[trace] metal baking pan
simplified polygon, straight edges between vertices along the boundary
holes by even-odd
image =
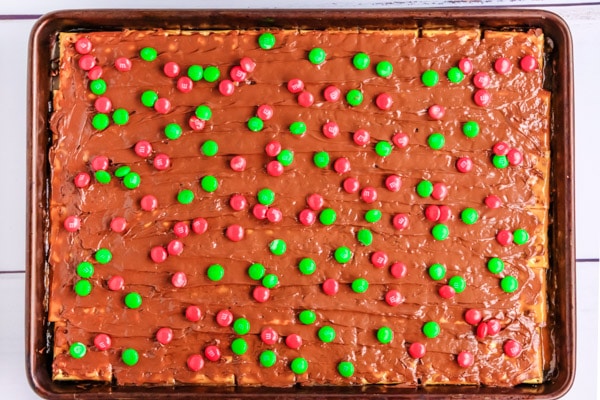
[[[27,225],[26,360],[28,379],[35,392],[44,398],[135,398],[178,397],[258,398],[305,397],[324,398],[345,397],[386,398],[447,398],[451,397],[520,398],[548,399],[562,397],[572,385],[575,374],[576,319],[575,310],[574,187],[574,150],[573,81],[572,46],[569,29],[561,18],[549,12],[536,10],[492,9],[461,9],[424,10],[257,10],[227,11],[205,10],[75,10],[55,12],[44,16],[35,24],[31,34],[29,49],[27,183]],[[48,213],[46,202],[50,172],[48,157],[50,133],[48,126],[53,48],[59,32],[90,30],[151,29],[225,29],[282,28],[327,29],[332,27],[342,28],[387,29],[418,28],[470,28],[520,30],[532,27],[542,28],[547,39],[546,83],[551,93],[551,153],[552,159],[550,221],[550,266],[548,275],[549,315],[554,343],[553,372],[543,384],[521,385],[510,388],[466,386],[433,386],[410,388],[380,385],[339,387],[320,386],[284,388],[183,386],[161,387],[127,387],[88,382],[54,382],[51,377],[52,354],[50,333],[47,318],[47,236]]]

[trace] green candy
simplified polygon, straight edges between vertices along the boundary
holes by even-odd
[[[82,279],[75,283],[74,288],[74,290],[78,296],[82,296],[83,297],[87,296],[91,293],[92,289],[92,287],[91,283],[87,280],[86,279]]]
[[[354,373],[355,369],[353,364],[347,361],[343,361],[339,363],[337,368],[340,375],[346,378],[351,377]]]
[[[387,344],[391,342],[393,339],[393,332],[390,327],[384,326],[380,328],[379,328],[376,334],[378,341],[383,344]]]
[[[140,186],[141,182],[141,178],[139,174],[135,172],[130,172],[124,176],[123,179],[123,183],[126,188],[130,189],[134,189]]]
[[[428,271],[429,275],[433,280],[438,281],[444,278],[446,271],[446,269],[444,265],[437,263],[435,263],[430,266]]]
[[[119,178],[123,178],[125,176],[131,171],[131,167],[124,165],[125,166],[118,167],[114,172],[115,177]]]
[[[337,248],[334,253],[334,257],[337,262],[341,264],[346,263],[350,261],[352,257],[352,252],[349,248],[345,246],[340,246],[342,247]]]
[[[258,37],[258,42],[259,46],[263,49],[268,50],[273,48],[276,42],[276,38],[273,34],[269,32],[265,32]]]
[[[259,358],[260,364],[264,367],[269,368],[273,366],[276,362],[277,358],[276,354],[271,350],[265,350],[260,354]]]
[[[337,218],[336,212],[333,209],[329,208],[325,208],[320,212],[319,217],[320,222],[324,225],[328,226],[334,224]]]
[[[436,85],[439,81],[439,75],[436,71],[432,70],[427,70],[421,75],[421,80],[424,85],[428,87],[432,87]]]
[[[433,192],[433,185],[430,181],[426,180],[421,180],[423,181],[420,181],[416,188],[417,194],[421,197],[425,198],[430,196]]]
[[[474,121],[469,121],[465,123],[464,123],[462,127],[463,134],[468,137],[470,138],[474,138],[475,137],[479,134],[480,128],[478,123]]]
[[[178,202],[181,204],[190,204],[194,199],[194,194],[191,190],[187,189],[183,189],[178,193],[177,198]]]
[[[443,224],[438,224],[433,227],[431,232],[433,236],[436,240],[441,241],[447,239],[447,238],[449,234],[449,230],[447,226]]]
[[[149,90],[144,92],[143,92],[141,96],[141,101],[144,106],[149,107],[153,107],[155,103],[158,99],[158,95],[155,91]]]
[[[454,289],[456,293],[460,293],[464,291],[466,287],[466,282],[464,278],[460,276],[454,276],[449,279],[448,284]]]
[[[284,240],[280,239],[275,239],[269,244],[269,248],[273,255],[278,255],[278,256],[282,255],[286,252],[287,248],[286,242]]]
[[[266,205],[270,205],[274,202],[275,198],[275,194],[272,190],[267,188],[262,188],[257,194],[257,199],[260,204]]]
[[[217,179],[213,176],[211,175],[207,175],[202,178],[200,183],[203,190],[210,193],[216,191],[218,187],[218,183]]]
[[[248,349],[248,345],[246,341],[242,338],[237,338],[232,341],[231,345],[231,349],[235,355],[242,355],[246,353]]]
[[[97,95],[101,95],[105,93],[107,88],[106,82],[102,79],[95,79],[97,80],[92,80],[90,83],[90,89],[93,94]]]
[[[112,117],[114,123],[118,125],[125,125],[129,120],[129,114],[127,110],[121,108],[114,110]]]
[[[239,335],[243,335],[247,334],[250,330],[250,322],[245,318],[237,318],[233,323],[233,329],[235,333]]]
[[[288,149],[283,149],[277,156],[277,161],[279,161],[280,162],[282,166],[287,166],[291,165],[294,159],[294,152]]]
[[[353,89],[349,90],[346,96],[346,99],[348,103],[352,106],[356,106],[360,105],[363,101],[363,95],[361,91],[356,89]]]
[[[392,64],[388,61],[382,61],[377,64],[376,69],[377,74],[382,77],[386,78],[390,76],[393,72],[393,68]]]
[[[124,301],[126,306],[131,309],[135,309],[139,308],[142,304],[142,298],[140,294],[136,292],[129,292],[125,297]]]
[[[367,68],[370,64],[370,57],[365,53],[361,52],[356,54],[353,58],[353,64],[355,68],[359,70],[363,70]]]
[[[308,364],[307,360],[301,357],[300,357],[293,359],[290,365],[291,370],[296,374],[300,375],[306,372],[308,368]]]
[[[518,245],[526,244],[529,240],[529,235],[527,231],[523,229],[518,229],[514,231],[513,236],[513,242]]]
[[[357,240],[362,244],[366,246],[367,246],[371,245],[373,241],[373,237],[372,232],[368,229],[362,229],[357,232]]]
[[[203,74],[203,76],[204,80],[211,83],[214,82],[218,80],[220,76],[220,72],[217,66],[208,66],[204,69]]]
[[[137,364],[139,360],[139,355],[137,351],[131,348],[126,348],[128,349],[123,350],[121,357],[123,362],[128,366],[132,366]]]
[[[263,120],[256,116],[250,118],[247,122],[247,126],[249,130],[253,132],[257,132],[261,131],[264,127],[264,123]]]
[[[497,154],[493,156],[492,161],[493,164],[496,168],[501,169],[508,167],[509,163],[508,158],[504,155],[497,155]]]
[[[305,133],[307,129],[307,127],[305,123],[301,121],[295,121],[290,125],[289,129],[292,134],[297,135],[301,135]]]
[[[370,210],[366,212],[364,217],[367,222],[373,223],[377,222],[381,219],[382,215],[381,211],[374,209]]]
[[[99,131],[106,129],[108,126],[110,121],[109,117],[105,114],[95,114],[93,118],[92,119],[92,126],[97,130],[101,130]]]
[[[335,330],[333,327],[329,326],[324,326],[320,328],[318,332],[318,336],[321,341],[325,343],[329,343],[335,340],[336,334]]]
[[[461,82],[464,78],[464,73],[457,67],[453,67],[448,70],[447,75],[448,80],[453,83],[457,83]]]
[[[313,274],[316,270],[316,264],[314,260],[310,258],[304,258],[299,262],[298,267],[301,273],[305,275],[309,275]]]
[[[212,112],[211,108],[206,105],[201,105],[196,108],[195,113],[196,117],[202,120],[206,121],[210,120],[212,116]]]
[[[494,274],[498,274],[502,272],[504,269],[505,265],[503,260],[497,257],[495,257],[488,260],[487,266],[488,270]]]
[[[86,347],[83,343],[79,342],[75,342],[70,345],[69,350],[71,357],[78,359],[82,358],[86,355],[87,351]]]
[[[77,267],[76,272],[77,270],[77,275],[83,278],[87,279],[92,277],[94,273],[94,268],[92,264],[89,262],[85,261],[80,263]]]
[[[252,264],[251,264],[247,271],[249,277],[254,280],[258,280],[262,279],[265,274],[265,268],[262,264],[258,263],[254,263]]]
[[[511,293],[515,292],[518,288],[518,283],[517,279],[513,276],[508,275],[501,279],[500,284],[501,287],[503,291],[507,293]]]
[[[429,321],[424,324],[422,328],[422,331],[426,337],[430,338],[434,338],[438,336],[440,333],[440,327],[438,323],[434,321]]]
[[[95,259],[98,263],[103,265],[109,263],[112,259],[112,254],[109,249],[104,248],[100,248],[100,249],[96,251],[95,256],[94,254]]]
[[[316,315],[314,311],[310,310],[303,310],[299,315],[299,319],[302,324],[309,325],[315,323],[316,319]]]
[[[316,47],[318,48],[314,48],[309,52],[308,57],[310,62],[316,65],[321,64],[325,61],[326,57],[326,52],[321,48]]]
[[[385,141],[379,141],[375,146],[375,153],[382,157],[386,157],[390,155],[392,151],[392,146],[389,142]]]
[[[212,157],[216,155],[218,151],[218,145],[215,141],[211,140],[208,140],[203,143],[201,147],[201,151],[205,156]]]
[[[263,277],[262,281],[262,285],[267,288],[270,289],[274,288],[279,283],[279,279],[277,275],[273,274],[268,274]]]
[[[362,278],[357,278],[352,282],[351,286],[352,290],[356,293],[363,293],[367,291],[369,286],[368,282],[366,279]]]
[[[322,152],[317,152],[313,157],[313,161],[315,165],[319,168],[326,168],[330,162],[330,158],[328,153],[324,151],[320,151]]]
[[[430,148],[435,150],[439,150],[443,148],[445,144],[445,136],[440,133],[432,133],[428,138],[428,144]]]
[[[207,270],[207,275],[210,280],[215,282],[223,279],[225,272],[223,267],[219,264],[214,264],[210,266],[209,266]]]
[[[167,138],[171,140],[175,140],[180,138],[183,132],[181,126],[176,123],[170,123],[166,125],[164,129],[164,133]]]
[[[203,69],[200,65],[192,65],[188,68],[187,73],[188,77],[193,81],[198,82],[196,81],[200,81],[203,77],[204,70]]]
[[[155,49],[151,47],[145,47],[140,50],[140,56],[143,60],[148,61],[154,61],[157,57],[158,53],[157,53],[156,49]]]
[[[465,208],[461,213],[461,219],[465,224],[470,225],[474,224],[478,219],[478,213],[475,209],[471,208]]]
[[[99,171],[95,171],[94,175],[97,181],[102,184],[106,184],[110,183],[111,179],[111,177],[109,173],[107,171],[103,170],[97,170]]]

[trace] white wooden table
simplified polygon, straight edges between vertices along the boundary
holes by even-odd
[[[1,245],[0,276],[0,358],[0,399],[33,399],[38,398],[28,385],[25,372],[24,306],[25,276],[26,82],[27,49],[29,32],[38,16],[52,10],[82,8],[196,8],[201,4],[203,8],[374,8],[412,8],[417,7],[498,6],[541,8],[555,12],[566,20],[573,34],[575,70],[576,183],[577,329],[577,370],[575,384],[565,399],[595,399],[599,397],[597,382],[600,378],[598,336],[599,274],[600,221],[597,202],[600,197],[599,158],[600,141],[598,113],[600,89],[599,69],[600,65],[600,2],[553,0],[530,1],[508,0],[411,0],[407,1],[387,0],[304,0],[297,2],[290,0],[255,0],[251,2],[240,0],[206,0],[202,1],[180,0],[175,3],[162,0],[107,0],[103,2],[80,0],[56,0],[52,1],[4,1],[0,3],[0,53],[2,57],[0,64],[0,134],[2,138],[0,148],[0,182],[3,188],[0,192],[0,241]]]

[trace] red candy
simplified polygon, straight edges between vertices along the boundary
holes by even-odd
[[[435,104],[428,108],[428,113],[429,117],[435,120],[439,120],[443,118],[445,114],[445,109],[443,106]]]
[[[491,79],[488,73],[484,72],[478,72],[473,78],[473,83],[476,87],[480,89],[484,89],[488,88],[491,82]]]
[[[191,322],[195,322],[199,321],[202,315],[199,307],[194,305],[191,305],[186,308],[185,312],[185,316],[187,320]]]
[[[444,205],[440,205],[439,207],[440,211],[440,216],[438,220],[441,222],[443,222],[447,221],[451,218],[452,214],[451,215],[451,210],[448,206]]]
[[[498,208],[502,205],[502,201],[501,200],[498,196],[494,195],[490,195],[486,197],[484,201],[487,207],[494,209]]]
[[[355,131],[353,135],[353,140],[357,145],[362,146],[363,146],[369,143],[370,139],[370,133],[363,129],[358,129],[360,130]]]
[[[260,335],[261,339],[264,343],[268,345],[272,345],[276,343],[278,341],[279,337],[278,333],[272,328],[270,327],[265,327],[267,328],[263,328]]]
[[[160,246],[156,246],[151,249],[150,254],[150,258],[156,263],[161,263],[167,260],[168,254],[167,250],[164,247]]]
[[[507,74],[512,69],[512,65],[509,59],[504,57],[501,57],[496,60],[494,64],[494,68],[497,73],[502,74]]]
[[[162,327],[157,331],[155,336],[157,341],[162,344],[165,345],[171,342],[173,338],[173,332],[171,328],[166,327]]]
[[[87,54],[88,55],[84,55],[79,59],[78,64],[81,69],[85,71],[89,71],[90,70],[96,66],[96,60],[94,56]]]
[[[506,246],[510,245],[511,244],[513,240],[513,233],[507,230],[500,230],[496,235],[496,239],[501,245]]]
[[[496,319],[491,319],[487,321],[488,329],[488,334],[492,336],[497,334],[500,332],[501,328],[500,322]]]
[[[475,326],[479,324],[481,321],[483,316],[481,311],[477,309],[468,309],[465,313],[464,317],[466,322],[471,325]]]
[[[356,193],[360,189],[360,185],[358,180],[355,178],[346,178],[343,182],[343,187],[346,192],[350,194]]]
[[[323,282],[322,287],[323,292],[328,295],[336,295],[339,289],[339,285],[338,282],[334,279],[332,278],[328,278]]]
[[[406,147],[409,141],[409,138],[407,134],[400,132],[397,133],[392,136],[392,141],[397,148],[402,148]]]
[[[393,104],[393,100],[391,96],[387,93],[380,93],[376,98],[375,102],[378,108],[385,111],[385,110],[389,110],[392,106]]]
[[[243,239],[244,237],[244,230],[242,226],[235,224],[228,226],[225,233],[227,238],[232,241],[237,242]]]
[[[507,155],[510,149],[510,146],[505,142],[498,142],[493,146],[492,150],[494,154],[502,156],[503,155]]]
[[[330,122],[325,123],[322,128],[322,132],[325,137],[330,138],[334,138],[338,136],[340,131],[338,124],[334,122],[330,121]]]
[[[266,168],[268,175],[276,177],[282,175],[284,171],[284,167],[280,162],[276,160],[273,160],[268,163],[267,164]]]
[[[404,263],[400,262],[395,262],[397,263],[392,264],[390,268],[390,272],[393,277],[398,279],[401,278],[405,277],[407,274],[407,267]]]
[[[471,171],[473,167],[473,163],[471,159],[468,157],[462,157],[457,160],[456,165],[457,170],[462,173],[466,173]]]
[[[225,327],[231,325],[233,321],[233,314],[228,310],[222,310],[218,312],[216,316],[216,320],[217,324],[223,327]]]
[[[179,65],[177,63],[173,62],[169,62],[164,65],[163,70],[164,74],[168,77],[173,78],[179,75],[181,70]]]
[[[272,207],[267,209],[266,216],[266,217],[268,221],[274,223],[281,222],[283,218],[283,214],[281,210],[280,209],[275,207]]]
[[[510,357],[517,357],[521,354],[522,348],[520,343],[514,340],[510,339],[505,342],[503,346],[503,350],[506,355]]]
[[[260,119],[264,121],[269,120],[273,117],[274,113],[273,109],[270,105],[264,104],[260,106],[259,107],[257,111],[257,115]]]
[[[298,349],[301,347],[302,343],[302,338],[297,334],[290,334],[290,335],[286,337],[285,342],[288,347],[292,349]]]
[[[194,115],[189,118],[188,123],[189,127],[193,130],[196,131],[200,131],[205,128],[206,121],[200,119]]]
[[[298,218],[301,223],[306,226],[310,226],[314,224],[316,221],[316,215],[314,211],[310,209],[306,208],[299,213]]]
[[[102,77],[103,72],[102,67],[96,65],[88,71],[87,70],[87,75],[90,80],[96,80]]]
[[[458,64],[458,68],[465,74],[470,74],[473,70],[473,65],[472,61],[468,58],[465,57],[460,60]]]
[[[224,96],[232,96],[235,91],[235,86],[234,84],[231,80],[225,79],[221,81],[220,80],[218,87],[220,93]]]
[[[424,344],[417,342],[413,342],[409,347],[408,352],[411,357],[415,359],[419,359],[421,358],[425,355],[426,351],[425,345],[422,345]]]
[[[101,334],[96,335],[94,339],[94,345],[98,350],[102,351],[110,349],[112,344],[112,341],[110,336],[106,334],[101,333]]]
[[[100,113],[104,113],[106,114],[110,112],[112,108],[112,103],[109,98],[104,96],[100,96],[95,100],[94,104],[94,108]]]
[[[395,215],[392,222],[395,229],[399,230],[403,230],[407,228],[409,224],[409,219],[407,214],[400,213]]]
[[[183,251],[183,244],[180,240],[174,239],[169,242],[167,246],[167,251],[169,255],[172,255],[176,256],[180,255]]]
[[[387,304],[394,307],[404,302],[404,298],[400,293],[398,290],[390,290],[386,293],[385,298],[385,302],[386,300]]]
[[[205,347],[205,357],[209,360],[215,362],[219,360],[221,356],[221,354],[220,350],[217,346],[213,345],[212,345]]]
[[[126,228],[127,223],[125,218],[121,217],[115,217],[111,220],[110,225],[110,229],[115,232],[119,233],[123,232]]]
[[[186,362],[186,363],[188,367],[191,371],[196,372],[202,369],[204,365],[204,361],[201,355],[199,354],[194,354],[189,356]]]
[[[372,187],[367,187],[363,188],[360,195],[362,200],[367,203],[372,203],[376,201],[378,197],[376,189]]]
[[[370,260],[373,265],[378,268],[382,268],[386,266],[388,264],[389,258],[387,254],[385,252],[381,251],[375,251],[371,256]]]
[[[113,291],[118,291],[123,289],[124,287],[124,278],[120,276],[116,275],[110,278],[107,282],[108,288]]]
[[[78,217],[74,216],[70,216],[65,219],[65,220],[63,224],[65,229],[70,232],[74,232],[79,230],[81,226],[81,221]]]
[[[158,207],[158,200],[152,195],[146,195],[141,199],[140,203],[141,207],[144,211],[152,211]]]
[[[195,218],[192,222],[192,231],[197,234],[202,234],[206,232],[208,228],[208,224],[207,220],[201,217],[197,217],[199,218]]]
[[[75,43],[75,50],[80,54],[85,55],[83,54],[88,54],[92,49],[92,44],[90,40],[87,38],[83,37],[78,39]]]
[[[325,99],[329,102],[333,102],[338,101],[341,97],[341,90],[335,86],[331,85],[325,89],[323,94]]]
[[[276,141],[270,141],[265,147],[265,151],[268,156],[273,157],[277,156],[281,151],[282,149],[280,142]]]
[[[258,286],[254,288],[253,293],[253,297],[257,302],[261,303],[265,302],[269,299],[270,295],[270,293],[269,289],[263,286]]]
[[[442,285],[438,290],[439,295],[443,298],[445,299],[449,299],[454,297],[456,293],[455,289],[452,286],[448,285]]]
[[[297,93],[301,92],[304,88],[304,84],[302,80],[295,78],[291,80],[290,80],[287,85],[287,89],[292,93]]]
[[[188,223],[181,221],[176,223],[173,227],[173,231],[175,235],[179,238],[187,237],[189,235],[189,231],[190,231]]]
[[[440,207],[436,205],[430,205],[426,207],[425,212],[425,216],[427,220],[434,222],[439,220],[441,214]]]
[[[117,70],[121,72],[125,72],[130,71],[132,67],[132,63],[131,62],[128,58],[124,57],[120,57],[115,60],[114,65]]]
[[[448,190],[446,185],[443,183],[438,182],[433,185],[433,191],[431,195],[434,199],[438,200],[442,200],[446,198],[448,194]]]
[[[151,143],[147,141],[143,140],[141,140],[136,143],[134,147],[134,150],[136,154],[137,155],[144,158],[148,157],[152,152],[153,150]]]
[[[462,367],[465,368],[472,366],[474,363],[474,357],[470,352],[466,351],[463,351],[458,354],[457,359],[458,364]]]
[[[235,194],[230,198],[229,203],[232,209],[236,211],[240,211],[246,208],[248,204],[246,199],[243,195],[239,194]]]
[[[105,170],[108,168],[109,164],[109,159],[105,156],[95,156],[91,161],[91,167],[93,171]]]
[[[193,82],[190,78],[186,76],[181,76],[183,77],[178,78],[176,86],[179,91],[183,93],[188,93],[192,91],[193,87]]]
[[[521,59],[519,64],[520,64],[521,69],[526,72],[530,72],[538,68],[538,63],[536,59],[532,56],[530,55],[526,55]]]
[[[248,57],[243,57],[240,61],[240,66],[244,71],[249,73],[253,72],[256,66],[256,65],[255,61]]]
[[[247,79],[247,72],[240,66],[235,66],[230,70],[230,75],[231,79],[235,82],[241,82]]]
[[[168,99],[164,98],[160,98],[158,99],[157,99],[154,105],[154,109],[160,114],[164,114],[168,113],[171,109],[171,103]]]
[[[240,172],[244,171],[246,167],[246,159],[242,156],[236,156],[231,159],[230,163],[230,167],[233,171]]]
[[[487,106],[491,102],[491,98],[490,93],[483,89],[481,89],[476,92],[475,93],[473,97],[474,102],[479,106]]]
[[[513,165],[519,165],[521,164],[523,159],[522,155],[519,150],[513,148],[509,150],[507,154],[507,158],[510,164]]]
[[[268,210],[268,206],[261,204],[257,204],[253,206],[252,212],[255,217],[260,220],[266,219],[266,215]]]
[[[337,159],[336,159],[334,163],[334,169],[337,173],[342,174],[350,171],[351,169],[350,162],[348,158],[342,157]]]
[[[487,323],[485,322],[481,322],[477,327],[476,332],[476,336],[481,339],[485,338],[488,335],[489,331],[489,327]]]
[[[388,190],[392,192],[397,192],[400,190],[401,186],[401,177],[397,175],[389,175],[386,179],[385,181],[385,185]]]
[[[321,209],[324,205],[324,200],[322,196],[316,193],[313,193],[307,197],[307,204],[311,209],[316,211]]]
[[[302,91],[298,96],[298,104],[304,107],[310,107],[314,102],[314,97],[310,92],[306,91]]]

